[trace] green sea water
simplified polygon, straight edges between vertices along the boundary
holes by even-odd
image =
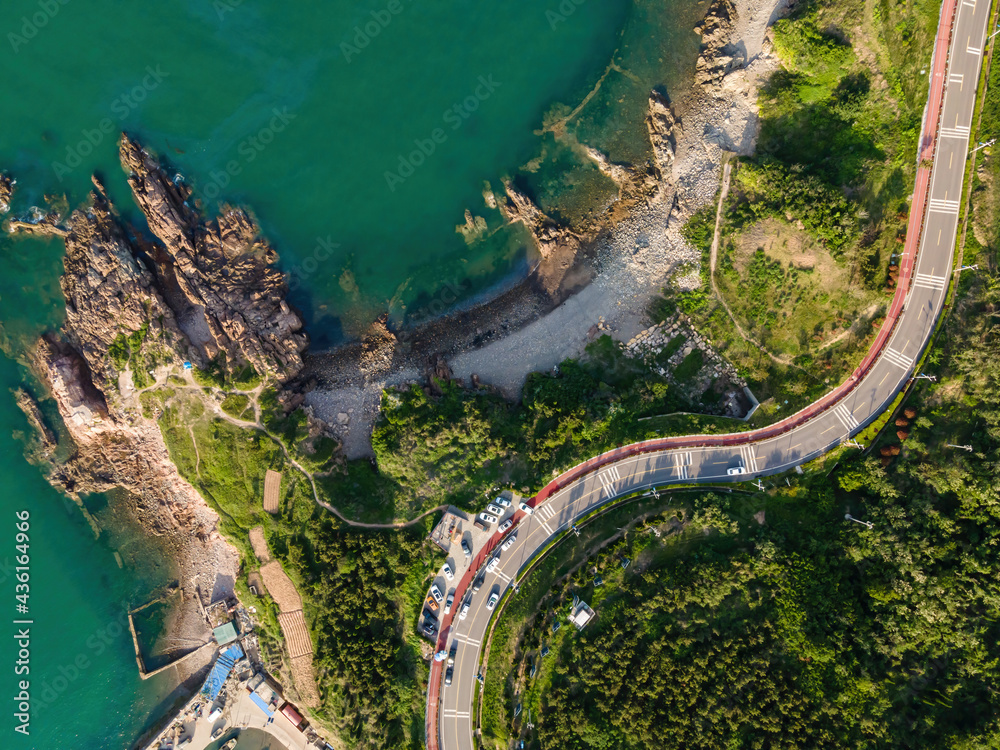
[[[585,204],[595,176],[572,146],[575,136],[625,162],[644,159],[643,108],[652,86],[674,87],[691,74],[698,47],[692,27],[705,9],[695,0],[442,0],[330,0],[322,5],[268,0],[174,0],[152,3],[117,0],[4,0],[0,21],[0,166],[18,179],[13,213],[63,194],[72,208],[84,201],[97,171],[122,213],[138,218],[117,159],[117,133],[125,129],[166,159],[196,189],[193,197],[214,213],[222,200],[250,206],[277,249],[316,348],[353,336],[385,310],[401,322],[456,287],[467,297],[524,271],[529,257],[522,234],[502,229],[500,215],[483,204],[483,182],[516,175],[545,207],[557,214]],[[163,709],[173,687],[168,677],[139,682],[127,628],[122,630],[122,603],[137,604],[172,575],[160,555],[121,522],[113,497],[87,501],[105,530],[98,539],[75,506],[61,498],[22,456],[26,421],[6,393],[31,379],[16,358],[39,333],[58,325],[63,310],[59,287],[60,242],[16,241],[0,236],[0,320],[5,357],[0,360],[0,628],[13,633],[14,582],[2,565],[14,556],[14,511],[28,508],[32,515],[32,699],[47,703],[33,716],[29,738],[14,733],[14,646],[0,647],[0,687],[9,701],[0,713],[0,747],[114,748],[128,745]],[[545,120],[566,113],[596,90],[568,125],[569,140],[559,143],[541,132]],[[470,245],[455,230],[467,208],[488,221],[488,233]]]

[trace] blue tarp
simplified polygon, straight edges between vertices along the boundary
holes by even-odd
[[[236,662],[245,655],[238,644],[234,644],[221,651],[218,659],[212,669],[201,691],[210,700],[215,700]]]
[[[255,693],[251,693],[250,697],[253,702],[265,712],[268,718],[272,717],[274,713],[269,706],[259,695]]]

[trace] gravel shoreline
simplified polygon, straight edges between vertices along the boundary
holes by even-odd
[[[702,51],[696,81],[673,97],[675,156],[653,196],[583,250],[574,272],[578,284],[562,300],[552,300],[532,277],[481,306],[441,318],[413,331],[400,332],[390,361],[375,375],[358,372],[358,343],[307,356],[304,374],[298,380],[306,386],[305,403],[339,435],[348,460],[373,456],[370,439],[384,388],[418,381],[438,356],[446,359],[454,377],[470,383],[473,375],[515,400],[530,372],[549,370],[568,357],[579,356],[588,342],[604,333],[626,342],[647,325],[646,312],[651,301],[681,268],[689,272],[673,281],[687,289],[698,285],[700,254],[684,242],[679,232],[688,216],[713,200],[718,189],[722,163],[727,154],[752,155],[758,134],[757,91],[778,64],[772,52],[767,30],[785,12],[788,0],[722,0],[712,6],[703,25]]]

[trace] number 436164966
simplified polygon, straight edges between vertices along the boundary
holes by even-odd
[[[17,553],[16,560],[15,575],[17,582],[15,587],[16,591],[15,597],[19,604],[18,611],[22,613],[26,612],[29,595],[30,565],[29,542],[30,514],[28,510],[16,511],[16,525],[15,548]]]

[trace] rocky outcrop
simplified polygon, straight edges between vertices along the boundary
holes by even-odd
[[[696,84],[704,86],[717,84],[730,72],[746,64],[746,58],[729,45],[736,18],[736,9],[730,0],[716,0],[709,9],[702,22],[695,27],[695,31],[701,35],[701,47],[696,69]]]
[[[10,202],[12,195],[15,181],[6,174],[0,173],[0,214],[8,213],[10,206]]]
[[[6,228],[9,233],[14,234],[18,233],[35,236],[49,236],[64,237],[69,234],[69,229],[61,224],[59,214],[54,212],[47,213],[38,207],[32,207],[27,217],[22,219],[11,219],[6,222]]]
[[[43,457],[51,454],[57,446],[57,440],[54,434],[49,428],[34,397],[21,387],[13,391],[17,405],[22,411],[35,432],[37,439],[37,448]]]
[[[287,381],[302,369],[301,355],[307,344],[300,317],[290,309],[284,298],[288,289],[283,276],[274,266],[276,252],[261,235],[257,223],[242,209],[223,205],[218,219],[206,222],[186,204],[190,189],[168,177],[158,162],[124,134],[120,143],[120,154],[134,197],[145,215],[151,231],[162,243],[148,249],[158,284],[191,346],[204,362],[223,355],[230,365],[249,363],[259,372]]]
[[[653,90],[650,94],[646,125],[653,151],[656,171],[658,179],[670,174],[676,151],[676,140],[675,129],[677,121],[668,98],[657,90]]]

